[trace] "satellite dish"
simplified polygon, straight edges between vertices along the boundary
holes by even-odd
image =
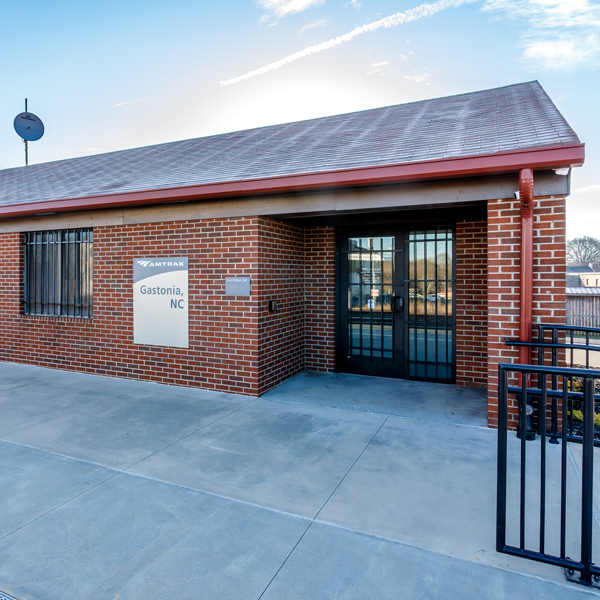
[[[14,128],[18,135],[25,140],[30,141],[37,141],[44,135],[44,126],[40,118],[32,113],[24,112],[17,115],[14,120]]]

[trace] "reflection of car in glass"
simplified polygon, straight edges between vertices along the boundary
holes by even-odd
[[[440,294],[434,294],[427,296],[427,298],[426,298],[428,302],[436,302],[446,303],[447,301],[446,297],[445,297]]]

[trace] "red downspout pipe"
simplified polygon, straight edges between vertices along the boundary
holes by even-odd
[[[533,284],[533,242],[534,188],[533,173],[531,169],[521,169],[520,174],[519,188],[521,227],[520,279],[519,341],[532,342]],[[522,346],[519,349],[519,364],[531,364],[531,348]]]

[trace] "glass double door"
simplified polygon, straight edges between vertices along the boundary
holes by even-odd
[[[454,245],[453,229],[449,227],[413,228],[397,228],[338,231],[338,337],[337,362],[339,371],[369,375],[446,382],[454,382],[454,269],[453,265]]]

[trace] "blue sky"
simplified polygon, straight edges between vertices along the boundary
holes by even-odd
[[[568,236],[591,235],[600,238],[600,120],[597,113],[600,94],[600,2],[591,0],[440,0],[434,2],[371,0],[223,0],[216,2],[184,0],[107,0],[92,2],[65,0],[20,2],[3,0],[0,25],[0,48],[3,58],[0,69],[0,169],[23,165],[23,145],[11,124],[27,96],[30,110],[42,118],[47,130],[42,140],[30,144],[30,162],[35,163],[147,145],[478,90],[538,79],[586,146],[587,164],[573,173],[568,216]]]

